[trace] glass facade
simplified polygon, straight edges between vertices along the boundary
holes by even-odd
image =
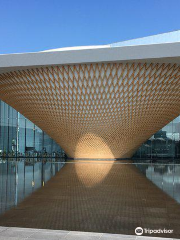
[[[15,110],[11,107],[2,101],[0,101],[0,156],[9,157],[64,157],[64,152],[55,141],[54,141],[44,132],[38,127]]]
[[[171,122],[156,133],[141,146],[136,153],[135,152],[134,158],[143,159],[149,159],[147,158],[154,159],[178,159],[180,156],[180,116],[179,116]]]

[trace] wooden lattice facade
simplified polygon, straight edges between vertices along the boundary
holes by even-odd
[[[4,101],[17,110],[47,133],[50,136],[63,148],[69,157],[76,158],[127,158],[131,157],[138,147],[152,135],[180,114],[180,66],[176,64],[150,63],[96,63],[92,64],[65,65],[42,67],[25,69],[7,72],[0,74],[0,99]]]

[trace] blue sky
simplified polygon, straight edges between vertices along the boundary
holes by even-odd
[[[72,46],[91,45],[106,44],[119,41],[172,31],[180,29],[180,0],[92,0],[62,0],[0,0],[0,54],[8,53],[31,52],[63,47]]]

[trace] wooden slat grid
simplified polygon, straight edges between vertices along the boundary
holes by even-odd
[[[180,114],[180,66],[176,64],[144,63],[100,63],[98,64],[86,64],[44,67],[10,72],[0,74],[0,99],[4,101],[21,113],[38,126],[56,141],[65,151],[69,157],[78,158],[122,158],[131,157],[141,144],[156,132]]]

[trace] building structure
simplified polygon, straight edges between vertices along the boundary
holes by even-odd
[[[107,45],[56,49],[34,53],[0,55],[0,99],[7,103],[44,131],[63,148],[69,158],[130,158],[135,154],[139,156],[137,151],[140,146],[144,144],[140,151],[145,157],[150,150],[150,156],[155,156],[177,155],[179,145],[179,122],[176,130],[172,129],[172,137],[167,137],[163,132],[161,137],[154,136],[153,141],[151,136],[179,116],[180,112],[180,31]],[[151,137],[150,144],[146,141]]]
[[[0,101],[0,157],[63,157],[64,153],[57,143],[38,127],[29,120],[19,113],[14,109],[2,101]]]

